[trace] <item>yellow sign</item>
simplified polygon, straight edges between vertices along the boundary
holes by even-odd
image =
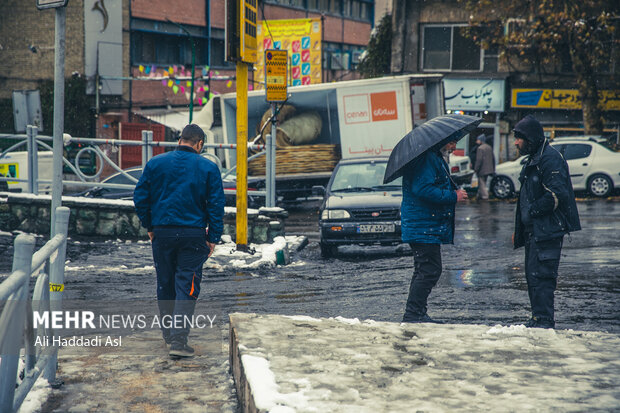
[[[255,79],[257,83],[257,89],[263,88],[266,79],[266,72],[262,66],[266,64],[264,51],[271,49],[276,49],[288,51],[289,65],[288,85],[294,86],[321,83],[322,79],[322,61],[321,22],[320,18],[310,18],[306,19],[276,20],[259,21],[257,38],[258,44],[258,53],[256,65]]]
[[[50,288],[50,292],[60,292],[64,291],[64,284],[61,284],[49,283]]]
[[[9,163],[7,164],[0,164],[0,174],[4,176],[4,177],[8,177],[19,178],[19,164],[17,163]],[[17,182],[6,182],[9,184],[15,184],[19,182]]]
[[[284,102],[287,97],[287,74],[288,52],[285,50],[278,50],[270,49],[265,51],[265,75],[266,97],[266,101],[271,102]]]
[[[257,59],[257,0],[239,0],[240,33],[240,60],[247,63],[255,63]]]
[[[578,90],[574,89],[512,89],[511,106],[515,108],[569,109],[578,110],[582,108],[582,104],[581,97]],[[620,110],[620,90],[604,90],[599,92],[599,99],[602,105],[603,110]]]

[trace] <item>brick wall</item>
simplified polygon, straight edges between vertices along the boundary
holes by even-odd
[[[29,89],[34,89],[38,87],[37,82],[44,79],[54,79],[54,57],[55,13],[54,9],[39,11],[36,7],[36,1],[27,0],[1,0],[0,5],[0,99],[12,98],[12,90]],[[68,4],[66,12],[66,45],[65,76],[70,76],[73,71],[84,73],[84,23],[83,0],[71,0]],[[28,49],[31,44],[37,48],[37,53],[33,53]]]
[[[206,26],[205,8],[206,0],[186,0],[182,1],[158,0],[132,0],[131,9],[133,17],[154,20],[166,21],[167,18],[175,22],[198,26]]]

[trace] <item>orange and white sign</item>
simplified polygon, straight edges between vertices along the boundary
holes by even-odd
[[[372,112],[372,118],[373,122],[381,121],[398,119],[398,114],[396,96],[396,91],[387,91],[389,92],[371,93],[370,97]]]
[[[372,86],[364,85],[337,89],[338,108],[342,155],[343,158],[367,157],[372,156],[389,156],[394,146],[411,128],[411,114],[406,115],[409,95],[408,90],[404,90],[402,84],[389,83]]]

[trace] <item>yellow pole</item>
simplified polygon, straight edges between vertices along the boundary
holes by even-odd
[[[248,99],[248,67],[246,63],[239,61],[236,64],[236,73],[237,113],[236,123],[237,125],[237,147],[236,152],[237,156],[236,161],[237,166],[236,205],[236,237],[237,249],[243,251],[247,250],[247,167]]]

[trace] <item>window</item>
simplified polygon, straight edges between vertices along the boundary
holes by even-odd
[[[192,46],[186,33],[176,26],[170,23],[137,19],[131,21],[132,64],[176,64],[191,65],[192,59]],[[208,64],[207,54],[208,48],[208,39],[205,33],[207,28],[201,27],[184,25],[185,29],[191,34],[195,50],[195,65],[203,65]]]
[[[567,161],[570,160],[577,159],[586,158],[590,155],[592,150],[592,146],[588,144],[567,144],[564,150],[564,157]]]
[[[481,71],[481,48],[477,46],[473,40],[465,36],[465,30],[467,26],[463,25],[446,26],[428,25],[423,28],[423,69],[428,70],[467,71]]]

